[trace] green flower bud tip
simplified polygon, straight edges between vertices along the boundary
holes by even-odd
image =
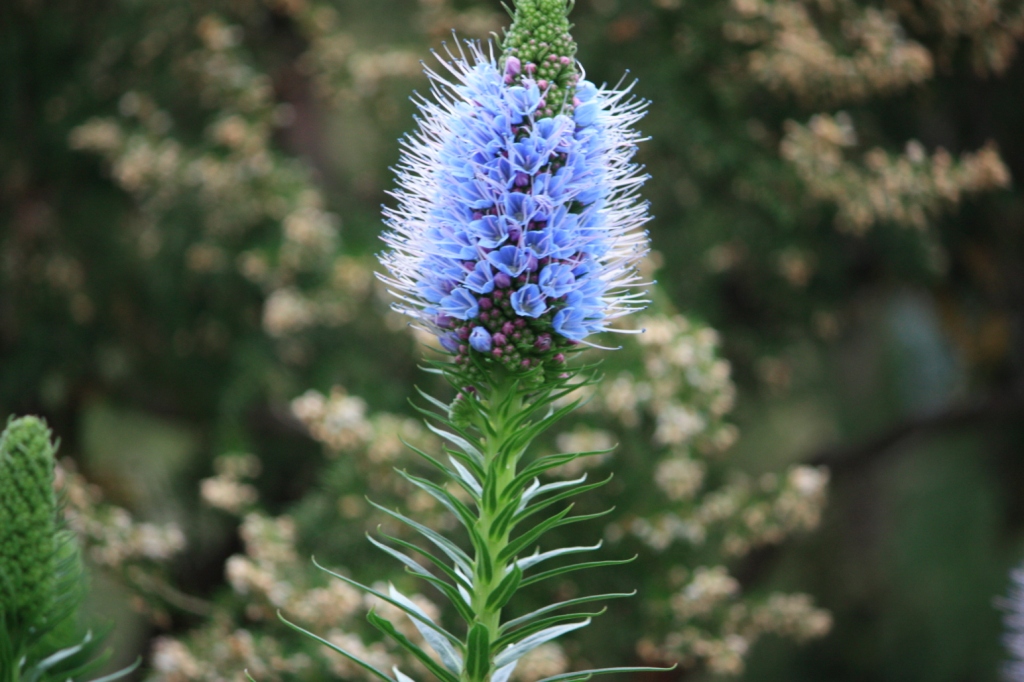
[[[507,30],[503,46],[503,64],[508,84],[519,83],[524,78],[534,79],[544,96],[545,107],[537,111],[548,117],[561,113],[571,115],[574,107],[573,93],[579,78],[575,56],[577,47],[570,33],[572,27],[567,17],[573,6],[573,0],[517,0],[511,27]]]
[[[50,431],[41,419],[33,416],[10,420],[0,439],[0,612],[18,622],[29,624],[34,620],[33,615],[45,612],[50,605],[56,557],[56,501],[53,488],[55,448],[51,441]]]

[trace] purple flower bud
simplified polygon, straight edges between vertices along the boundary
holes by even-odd
[[[468,326],[463,326],[457,330],[457,334],[458,338],[464,341],[468,340],[470,332]]]
[[[507,288],[511,286],[512,281],[510,277],[504,273],[500,272],[494,276],[494,282],[497,287],[502,288]]]
[[[563,353],[558,353],[553,358],[555,362],[561,363],[565,361],[565,357]]]
[[[536,70],[537,66],[533,63],[527,63],[524,68],[527,73],[532,75]]]
[[[492,355],[496,358],[500,358],[503,354],[503,350],[500,348],[494,348],[491,352]]]
[[[567,56],[562,56],[559,61],[563,66],[567,66],[571,64],[571,59]]]
[[[510,56],[506,61],[505,68],[506,75],[512,76],[516,76],[520,74],[522,68],[520,59],[514,56]]]
[[[478,302],[479,307],[484,310],[488,310],[492,308],[493,304],[490,298],[481,297]]]
[[[503,346],[507,344],[507,339],[505,335],[499,332],[492,336],[492,340],[495,346]]]
[[[479,352],[489,352],[492,348],[492,335],[483,327],[478,326],[473,328],[469,338],[471,347]]]
[[[439,314],[435,319],[435,323],[438,327],[446,329],[452,327],[454,320],[449,315]]]
[[[505,322],[502,326],[501,330],[504,335],[507,336],[511,335],[515,330],[515,328],[512,322]]]
[[[551,347],[552,341],[551,334],[544,333],[539,335],[537,339],[534,344],[535,348],[541,351],[548,351]]]
[[[523,172],[517,172],[514,183],[516,187],[522,188],[528,186],[530,181],[530,177],[527,173]]]
[[[542,90],[546,90],[547,89],[549,84],[547,80],[545,79],[540,79],[537,83],[538,88]],[[541,104],[540,106],[542,107],[545,105]]]
[[[525,359],[521,361],[521,365],[524,369],[529,368],[531,364],[529,359]]]

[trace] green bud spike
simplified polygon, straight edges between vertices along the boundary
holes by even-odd
[[[51,441],[50,432],[43,421],[35,417],[24,417],[10,421],[0,438],[0,614],[6,615],[10,622],[31,626],[38,615],[42,615],[51,604],[57,549],[55,541],[56,527],[56,501],[53,488],[55,449]]]
[[[575,57],[577,46],[570,33],[572,27],[567,18],[574,4],[573,0],[517,0],[512,24],[506,33],[503,48],[503,65],[514,82],[518,82],[525,76],[535,79],[544,94],[546,106],[542,113],[546,116],[552,116],[562,113],[571,114],[573,105],[573,90],[579,78]],[[519,63],[511,69],[508,61],[514,57]]]

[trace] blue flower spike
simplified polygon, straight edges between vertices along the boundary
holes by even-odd
[[[633,160],[640,137],[633,127],[648,107],[627,88],[598,87],[582,78],[567,18],[572,0],[519,0],[499,58],[493,45],[467,41],[445,51],[439,70],[428,69],[432,96],[415,99],[421,111],[418,130],[403,140],[394,207],[384,209],[388,227],[383,279],[398,300],[394,307],[433,334],[449,357],[429,360],[427,370],[443,375],[458,393],[450,404],[419,391],[430,407],[418,407],[431,431],[446,441],[443,458],[415,449],[443,478],[444,484],[400,470],[396,473],[446,507],[466,532],[459,543],[399,512],[374,504],[375,508],[421,536],[431,550],[388,535],[370,541],[441,592],[464,623],[452,632],[391,586],[386,594],[337,572],[331,574],[405,612],[431,652],[411,640],[391,622],[372,610],[366,618],[441,682],[508,682],[522,658],[537,647],[588,625],[602,611],[589,610],[592,602],[629,597],[633,592],[578,596],[525,613],[515,597],[518,590],[574,571],[619,566],[633,559],[581,560],[576,555],[598,551],[602,544],[549,548],[549,530],[602,517],[612,510],[573,515],[569,498],[604,486],[611,479],[540,482],[551,469],[597,452],[534,456],[530,444],[580,403],[557,406],[560,400],[600,380],[593,368],[566,360],[603,331],[623,331],[614,322],[646,305],[636,264],[647,252],[647,207],[637,194],[646,177]],[[290,622],[291,627],[325,644],[383,682],[414,682],[397,668],[388,673]],[[611,667],[556,674],[537,682],[581,682],[595,676],[663,670],[649,667]]]
[[[648,220],[647,205],[637,194],[646,177],[633,159],[640,136],[633,126],[644,115],[648,102],[631,95],[632,84],[620,89],[599,87],[581,78],[569,29],[566,0],[527,0],[517,4],[515,20],[505,37],[503,55],[496,59],[493,45],[468,42],[446,50],[439,70],[427,69],[433,97],[418,97],[419,130],[403,140],[395,207],[385,209],[387,252],[380,257],[388,273],[381,277],[399,301],[394,307],[437,336],[457,364],[472,368],[471,359],[498,364],[513,372],[527,371],[547,363],[557,370],[566,353],[599,332],[612,330],[614,320],[644,307],[642,282],[635,265],[649,250],[643,226]]]

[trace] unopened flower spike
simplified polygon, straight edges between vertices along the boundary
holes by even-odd
[[[439,69],[428,69],[432,98],[417,98],[419,130],[405,139],[398,169],[397,207],[384,209],[390,231],[383,237],[390,249],[381,259],[389,273],[382,277],[399,300],[395,307],[434,334],[459,365],[472,369],[471,356],[516,372],[546,365],[558,366],[579,344],[593,345],[589,336],[610,329],[613,321],[645,305],[636,264],[647,252],[647,209],[637,192],[646,178],[633,159],[640,136],[633,125],[644,115],[647,103],[630,95],[631,85],[621,89],[600,88],[580,77],[565,0],[526,0],[519,2],[499,60],[492,47],[473,42],[446,49]]]

